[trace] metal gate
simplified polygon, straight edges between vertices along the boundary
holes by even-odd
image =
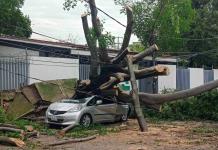
[[[28,61],[25,61],[27,60],[21,58],[5,57],[1,57],[0,60],[0,90],[7,90],[16,89],[20,87],[28,84],[28,80],[27,75],[28,77],[29,68]]]

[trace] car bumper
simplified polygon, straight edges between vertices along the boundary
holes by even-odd
[[[78,112],[71,113],[67,113],[60,115],[54,115],[48,112],[46,112],[46,117],[45,122],[48,124],[63,125],[70,125],[72,124],[79,125],[80,119],[79,119],[80,117],[80,113]]]

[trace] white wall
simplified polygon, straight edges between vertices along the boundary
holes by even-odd
[[[189,68],[190,72],[190,88],[193,88],[204,84],[204,73],[202,68]]]
[[[214,73],[214,80],[217,80],[218,78],[218,69],[213,69]]]
[[[26,57],[26,50],[24,49],[10,47],[4,46],[0,46],[0,56],[10,56],[14,57],[12,56],[21,57]],[[39,52],[35,51],[27,50],[27,55],[32,56],[39,56]]]
[[[29,76],[43,80],[47,80],[66,79],[75,78],[79,79],[79,60],[77,59],[62,58],[48,57],[29,57],[30,61],[29,72]],[[30,84],[37,82],[41,82],[33,79],[29,79],[29,84]]]
[[[176,65],[162,65],[160,66],[165,66],[169,68],[169,73],[170,71],[169,75],[165,76],[158,76],[158,91],[160,94],[162,90],[163,91],[165,89],[176,89]]]

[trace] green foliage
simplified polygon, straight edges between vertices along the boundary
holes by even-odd
[[[145,47],[139,42],[135,42],[131,44],[130,43],[129,47],[131,51],[140,52],[145,50]]]
[[[121,131],[117,128],[109,128],[100,124],[95,124],[91,125],[91,126],[87,128],[80,126],[76,127],[66,134],[66,136],[71,137],[78,138],[85,137],[97,134],[100,135],[105,135],[109,133],[117,132]]]
[[[196,18],[193,23],[189,32],[184,35],[184,37],[188,38],[197,39],[211,38],[212,39],[200,40],[189,40],[186,42],[186,46],[189,51],[196,52],[203,52],[201,55],[198,55],[190,58],[190,63],[189,65],[193,67],[202,67],[202,65],[212,67],[210,66],[217,67],[218,67],[218,56],[217,52],[218,42],[218,38],[213,38],[218,36],[218,1],[213,0],[193,0],[193,6],[196,10],[197,13]],[[205,50],[206,51],[211,50],[214,49],[214,51],[212,51],[204,53]]]
[[[192,7],[192,1],[190,0],[148,0],[136,1],[136,2],[129,0],[115,0],[115,4],[123,5],[127,4],[131,4],[133,8],[134,20],[134,25],[133,30],[136,35],[146,48],[152,41],[156,41],[156,42],[160,48],[166,51],[177,51],[183,48],[183,41],[179,38],[181,38],[183,32],[189,31],[192,22],[195,16],[195,11]]]
[[[31,26],[31,22],[28,16],[24,16],[20,9],[23,5],[24,4],[24,0],[1,0],[0,3],[0,8],[1,6],[0,13],[0,34],[13,35],[21,37],[30,37],[30,36],[32,32]]]
[[[218,90],[213,90],[209,92],[207,92],[198,96],[192,97],[184,100],[180,100],[173,102],[167,103],[162,106],[161,112],[157,112],[153,110],[149,109],[145,109],[145,116],[160,119],[179,120],[192,120],[192,119],[196,120],[200,119],[201,120],[213,120],[218,121],[218,105],[217,101],[218,97]]]
[[[5,123],[7,120],[7,118],[4,110],[0,105],[0,123]]]

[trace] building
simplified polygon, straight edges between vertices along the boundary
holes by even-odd
[[[4,36],[0,36],[0,90],[8,90],[18,88],[24,85],[27,85],[36,82],[40,82],[35,78],[43,80],[68,79],[69,78],[88,79],[89,75],[90,65],[90,53],[86,45],[79,45],[70,43],[60,42],[55,42],[31,39],[25,39],[13,37]],[[170,68],[170,76],[161,76],[156,79],[156,85],[155,83],[156,92],[160,92],[164,89],[173,89],[182,90],[194,87],[196,86],[218,78],[218,70],[207,70],[190,68],[184,69],[177,68],[177,60],[173,58],[161,58],[157,57],[155,63],[155,64],[159,64],[166,65]],[[138,81],[139,87],[139,91],[153,93],[153,78],[147,78]],[[153,66],[153,61],[151,57],[147,57],[139,63],[136,67],[136,69],[140,69],[144,67],[148,67]],[[108,49],[110,58],[116,56],[119,50],[113,49]],[[124,83],[123,86],[129,86],[129,83]],[[135,55],[135,52],[131,53]],[[198,75],[196,79],[196,74]]]

